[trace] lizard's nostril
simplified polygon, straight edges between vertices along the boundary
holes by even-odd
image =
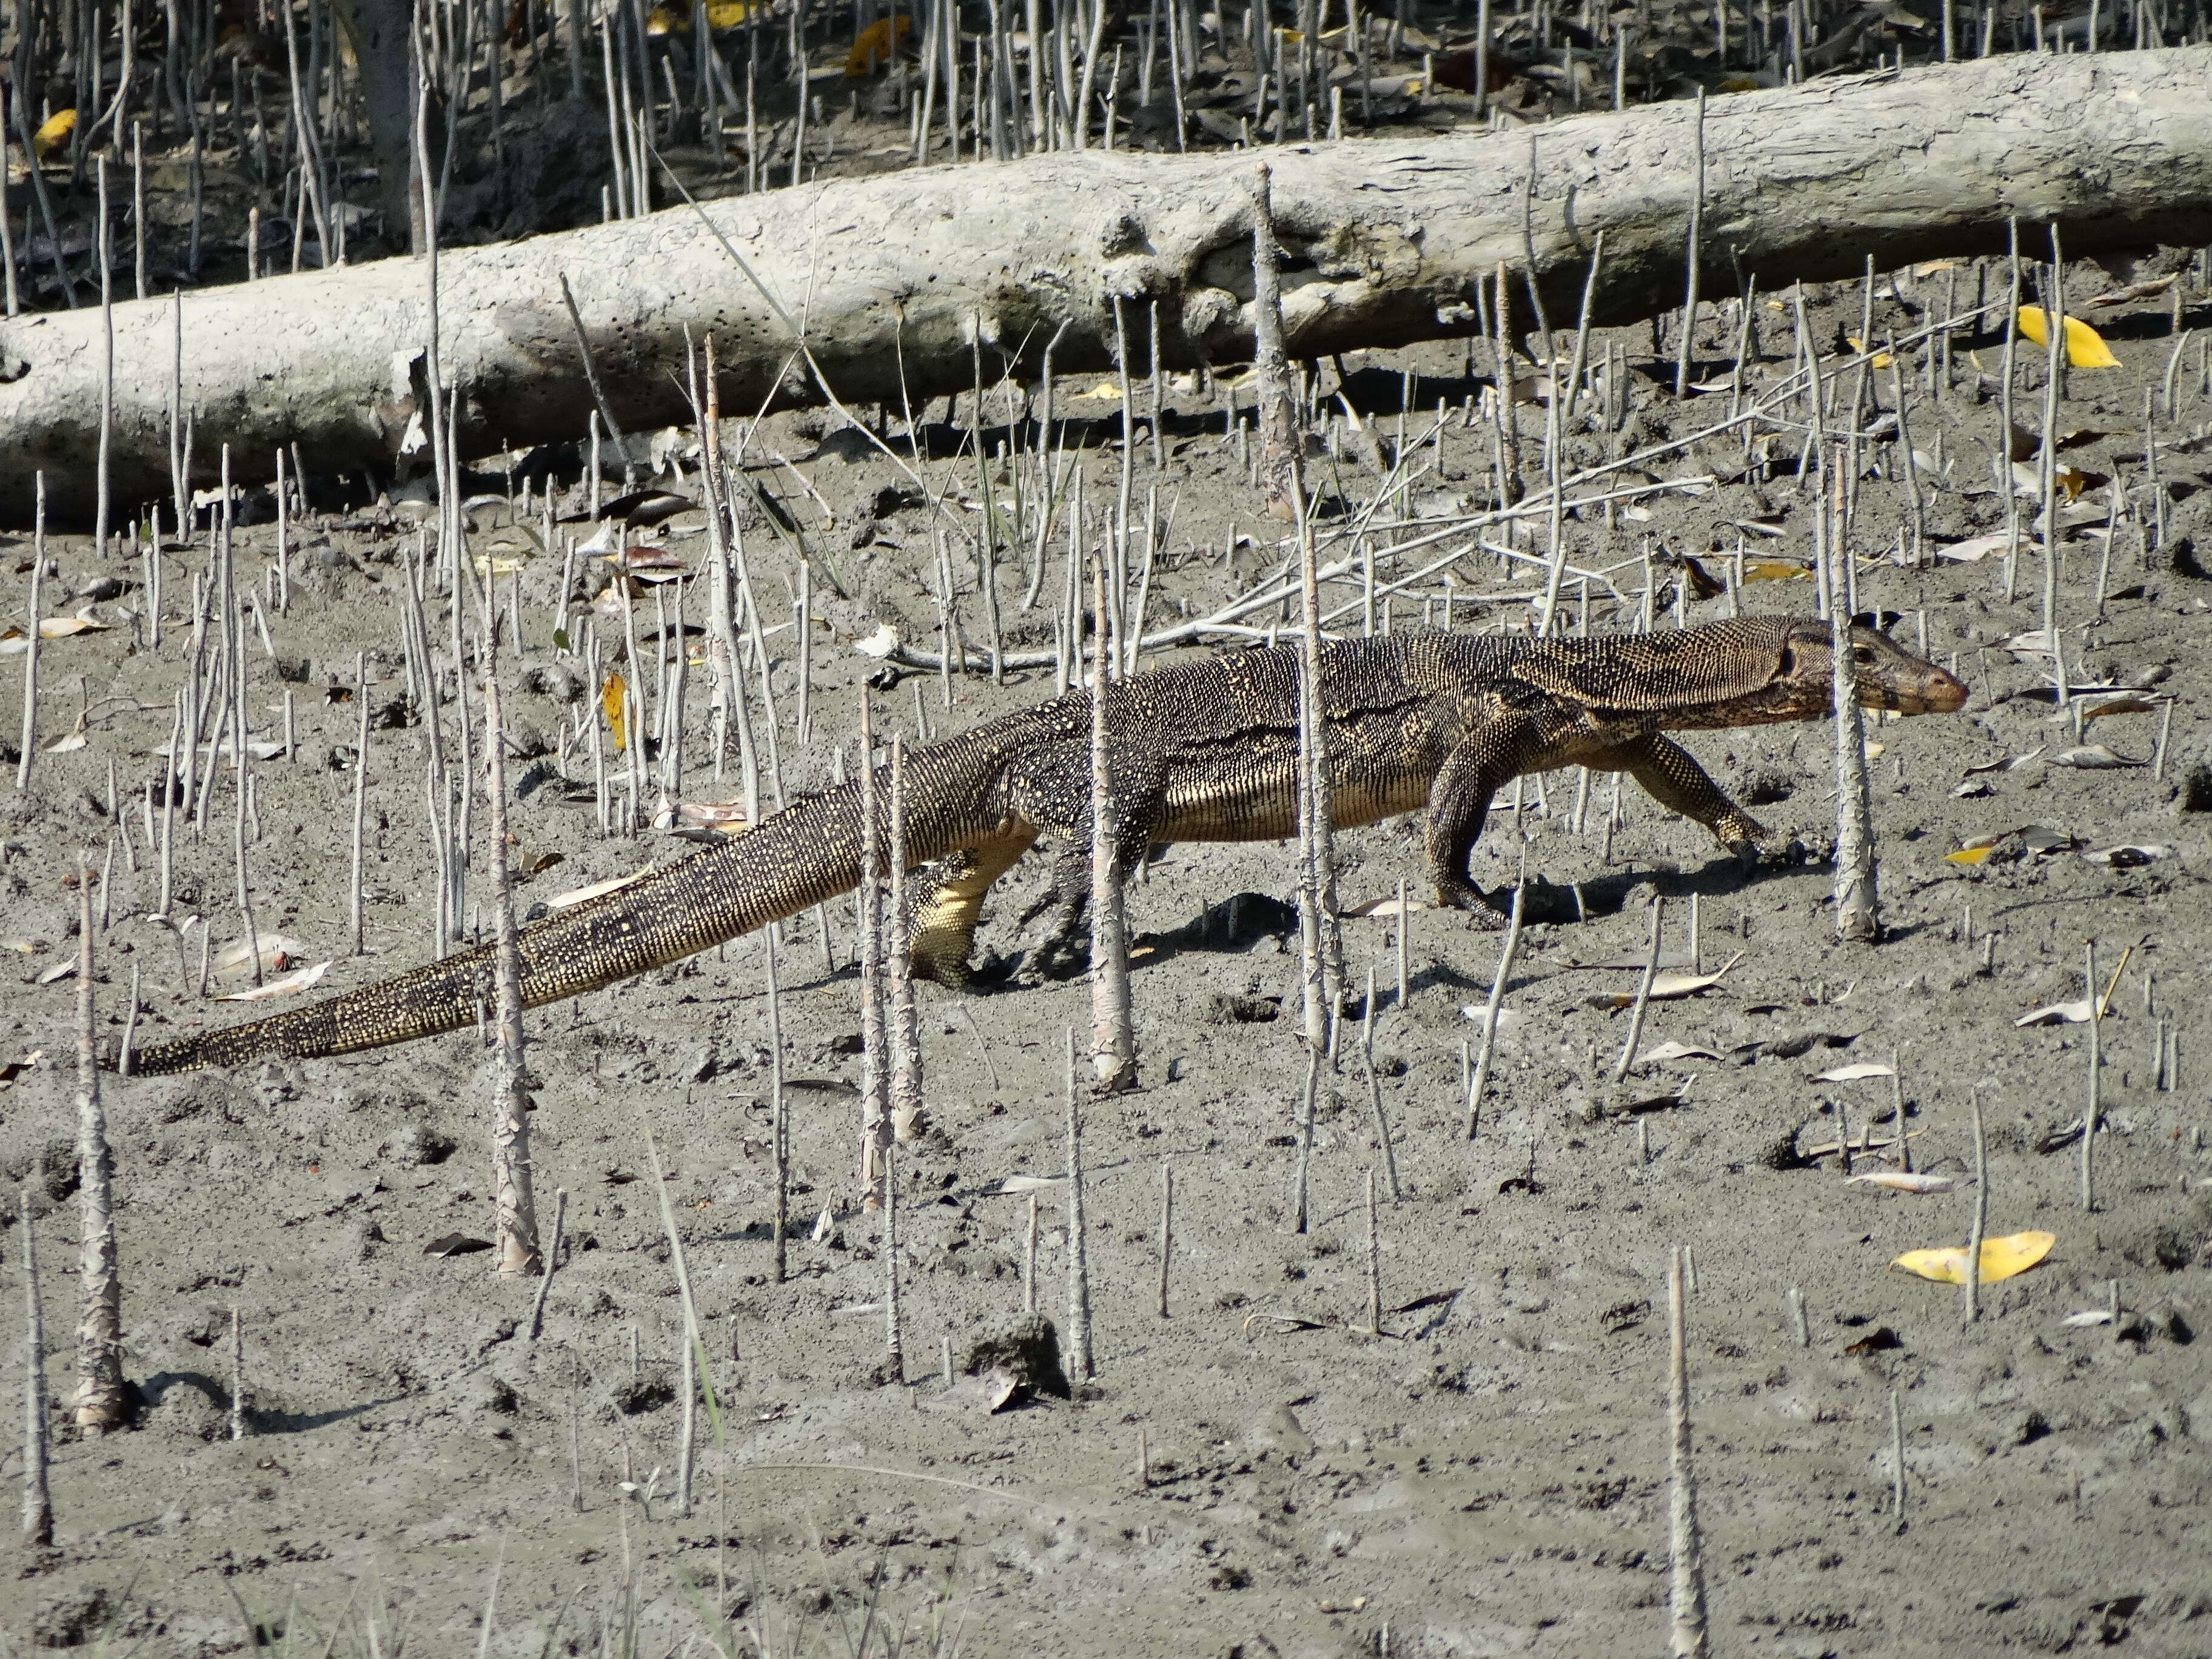
[[[1969,695],[1967,687],[1954,675],[1938,671],[1932,678],[1927,694],[1927,704],[1933,712],[1954,712],[1965,705]]]

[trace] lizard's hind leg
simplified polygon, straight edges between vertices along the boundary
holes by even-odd
[[[995,834],[923,867],[930,879],[916,884],[907,917],[915,975],[957,989],[967,984],[970,950],[982,904],[991,885],[1024,854],[1038,837],[1036,829],[1014,819]]]
[[[1023,926],[1048,912],[1052,922],[1024,966],[1024,980],[1065,976],[1083,966],[1091,877],[1091,757],[1088,744],[1062,745],[1008,781],[1013,804],[1026,821],[1039,823],[1059,847],[1048,892],[1023,915]],[[1113,784],[1116,802],[1115,869],[1124,882],[1135,872],[1155,835],[1164,805],[1164,786],[1156,773],[1116,772]]]

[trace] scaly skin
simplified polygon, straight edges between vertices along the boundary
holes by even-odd
[[[1550,641],[1420,632],[1325,644],[1322,671],[1337,827],[1349,828],[1426,807],[1428,871],[1443,903],[1492,915],[1468,866],[1494,793],[1516,775],[1573,764],[1629,772],[1662,805],[1704,823],[1727,846],[1756,842],[1764,831],[1664,732],[1811,720],[1831,713],[1832,646],[1827,623],[1766,617],[1642,635]],[[1090,884],[1091,700],[1080,691],[997,720],[906,758],[908,861],[933,866],[912,908],[916,972],[957,983],[988,889],[1042,836],[1059,844],[1051,899],[1058,915],[1044,954],[1065,950],[1079,928]],[[1281,840],[1295,833],[1297,651],[1289,647],[1239,652],[1135,678],[1109,689],[1107,708],[1121,834],[1115,854],[1126,873],[1154,842]],[[745,833],[521,931],[522,998],[532,1007],[602,988],[696,953],[853,889],[861,876],[858,782],[791,806]],[[394,1044],[473,1024],[492,1000],[490,948],[463,951],[387,981],[246,1024],[186,1036],[136,1055],[140,1075],[238,1064],[267,1054],[323,1056]],[[1965,685],[1869,629],[1854,628],[1851,644],[1860,703],[1908,714],[1955,711],[1966,699]]]

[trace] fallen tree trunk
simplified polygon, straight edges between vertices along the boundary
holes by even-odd
[[[626,428],[683,419],[686,336],[716,335],[725,410],[839,399],[900,406],[973,385],[972,342],[981,336],[988,364],[1036,374],[1050,342],[1059,371],[1108,368],[1118,295],[1141,364],[1150,301],[1158,302],[1160,358],[1170,367],[1248,361],[1252,347],[1249,153],[1163,155],[1089,151],[821,184],[526,241],[448,252],[440,265],[442,373],[459,389],[463,450],[578,436],[592,402],[560,278],[572,286],[609,403]],[[2008,218],[2061,228],[2066,252],[2212,240],[2212,48],[2009,58],[1737,95],[1709,104],[1704,123],[1703,292],[1724,294],[1753,272],[1767,286],[2002,247]],[[1522,191],[1533,151],[1534,261],[1552,317],[1573,317],[1595,236],[1606,234],[1595,304],[1599,320],[1624,321],[1678,307],[1695,180],[1696,106],[1678,101],[1507,133],[1355,141],[1271,150],[1288,349],[1303,356],[1473,333],[1473,284],[1502,263],[1523,264]],[[184,403],[195,416],[194,481],[212,480],[226,442],[238,477],[268,477],[278,444],[297,444],[311,469],[386,468],[414,418],[427,329],[424,267],[398,259],[193,294],[183,301]],[[57,516],[82,521],[93,513],[101,340],[96,310],[0,322],[0,520],[26,520],[40,468]],[[126,504],[168,495],[168,404],[175,343],[167,299],[117,306],[113,499]]]

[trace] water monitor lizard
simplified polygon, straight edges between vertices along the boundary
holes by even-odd
[[[1627,772],[1666,808],[1698,820],[1729,846],[1754,842],[1763,831],[1666,732],[1808,720],[1831,713],[1832,635],[1826,622],[1774,617],[1643,635],[1544,641],[1425,631],[1328,642],[1321,653],[1336,824],[1347,828],[1425,808],[1427,870],[1443,903],[1490,914],[1468,863],[1494,793],[1516,775],[1572,765]],[[916,885],[913,944],[917,972],[951,982],[961,977],[985,893],[1042,836],[1060,847],[1053,887],[1061,936],[1076,925],[1090,887],[1091,703],[1079,691],[998,719],[911,754],[906,763],[908,860],[932,867]],[[1109,689],[1107,708],[1126,871],[1152,842],[1274,840],[1294,835],[1298,652],[1281,647],[1246,650],[1138,676]],[[858,781],[791,805],[747,832],[528,927],[520,935],[523,1002],[536,1006],[605,987],[698,952],[851,890],[860,878],[861,817]],[[459,952],[393,978],[252,1023],[183,1036],[134,1056],[141,1075],[239,1063],[267,1053],[315,1057],[366,1049],[472,1025],[492,998],[490,945]],[[1859,702],[1907,714],[1955,711],[1967,696],[1960,681],[1863,626],[1850,635]]]

